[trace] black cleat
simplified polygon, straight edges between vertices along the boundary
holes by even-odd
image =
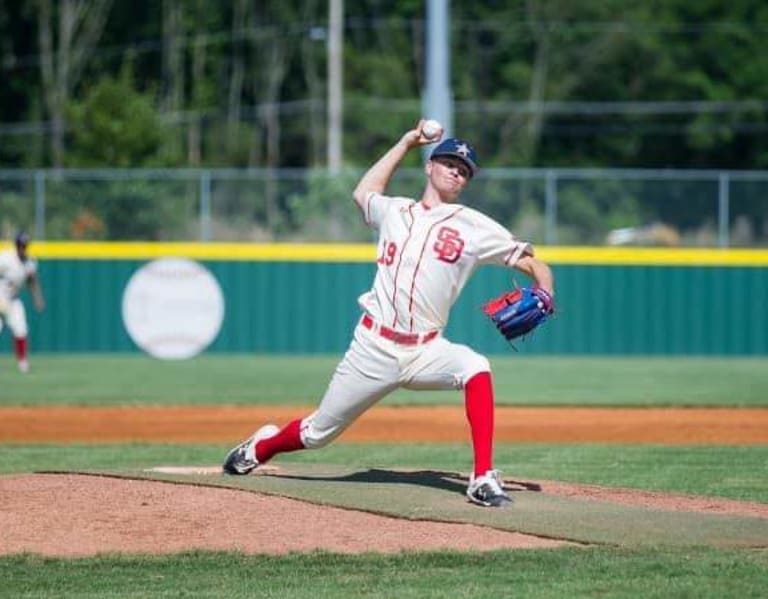
[[[498,470],[490,470],[483,475],[478,477],[472,476],[466,494],[470,501],[476,504],[488,507],[504,507],[512,503],[512,499],[504,492]]]
[[[279,431],[278,427],[272,424],[269,424],[262,427],[248,439],[234,448],[227,454],[222,468],[225,473],[232,475],[245,475],[249,473],[259,465],[255,455],[255,445],[259,441],[276,435]]]

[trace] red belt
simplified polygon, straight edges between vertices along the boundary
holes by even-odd
[[[377,324],[367,313],[362,318],[361,323],[364,327],[377,333],[381,336],[395,343],[405,345],[416,345],[421,343],[425,343],[432,340],[440,333],[437,329],[424,334],[414,333],[407,333],[399,332],[382,325]]]

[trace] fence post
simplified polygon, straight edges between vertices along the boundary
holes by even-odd
[[[207,169],[200,172],[200,205],[199,209],[200,227],[200,241],[210,241],[211,231],[211,172]]]
[[[729,176],[727,172],[719,172],[719,178],[718,201],[718,245],[721,247],[729,247]]]
[[[43,170],[37,169],[34,177],[35,185],[35,224],[34,235],[35,239],[42,240],[45,238],[45,174]]]
[[[556,171],[552,169],[546,170],[545,191],[545,243],[551,245],[557,243],[557,175]]]

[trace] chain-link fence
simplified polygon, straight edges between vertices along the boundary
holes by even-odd
[[[113,169],[71,170],[0,170],[0,238],[10,238],[18,228],[26,228],[39,240],[358,242],[372,239],[352,203],[352,191],[362,172],[350,169],[333,176],[324,170],[286,169]],[[467,187],[461,201],[492,216],[521,238],[552,245],[633,245],[762,247],[768,245],[768,172],[595,169],[485,169]],[[391,194],[419,197],[425,179],[421,169],[403,169],[397,173],[389,188]]]

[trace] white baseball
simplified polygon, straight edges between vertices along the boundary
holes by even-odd
[[[441,124],[437,121],[433,119],[428,119],[430,120],[425,121],[422,127],[421,132],[423,136],[427,139],[434,139],[438,137],[441,133],[443,128]]]

